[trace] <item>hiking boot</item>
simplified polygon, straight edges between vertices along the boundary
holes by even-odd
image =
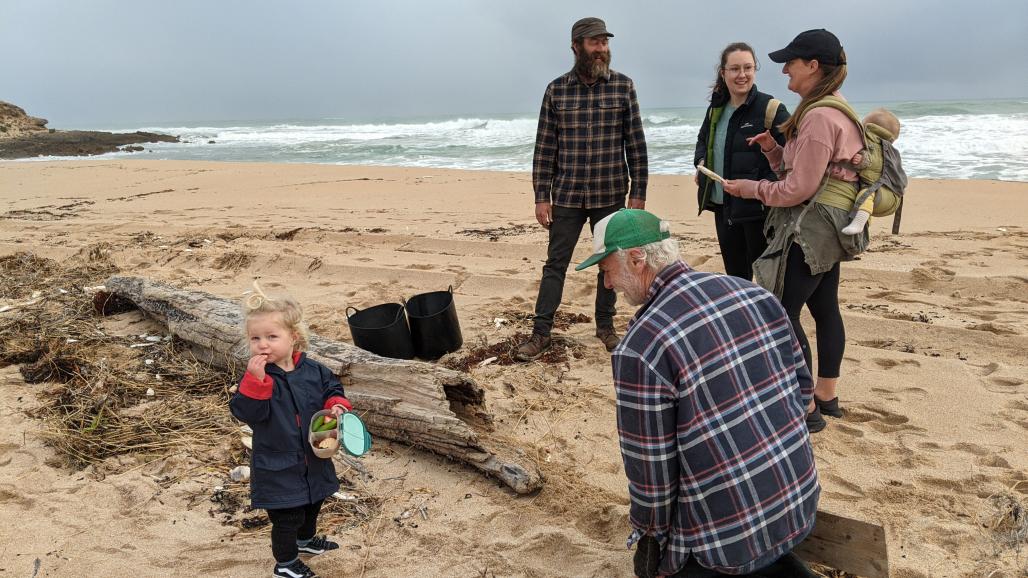
[[[532,361],[537,359],[551,347],[551,337],[533,333],[529,340],[519,346],[514,356],[517,361]]]
[[[298,558],[291,563],[287,565],[276,564],[273,574],[273,578],[319,578],[304,562]]]
[[[822,416],[819,409],[815,404],[815,409],[811,412],[807,413],[806,418],[806,425],[810,434],[822,431],[827,425],[827,423]]]
[[[597,328],[596,337],[600,339],[608,352],[612,352],[620,342],[620,338],[613,328]]]
[[[338,549],[339,547],[338,543],[329,540],[323,535],[318,535],[313,538],[305,545],[298,545],[298,549],[301,554],[305,554],[318,555],[330,550]]]
[[[836,418],[840,418],[843,417],[843,413],[839,406],[839,402],[838,397],[825,401],[814,396],[814,400],[817,407],[823,416],[828,416]]]

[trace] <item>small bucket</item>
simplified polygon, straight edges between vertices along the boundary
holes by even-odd
[[[414,355],[414,348],[403,305],[396,303],[387,303],[360,310],[347,306],[346,314],[353,341],[356,346],[381,356],[398,359],[412,359]],[[351,308],[354,312],[350,313]]]
[[[415,355],[423,359],[436,359],[447,353],[455,351],[461,347],[463,340],[455,306],[452,285],[448,290],[417,294],[404,303],[410,323],[410,329]]]

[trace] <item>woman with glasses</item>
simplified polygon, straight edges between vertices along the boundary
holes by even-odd
[[[839,263],[862,251],[868,243],[867,229],[860,235],[846,235],[839,232],[849,221],[849,204],[831,202],[839,187],[853,188],[859,180],[849,161],[864,147],[859,127],[841,111],[833,108],[811,106],[829,94],[842,99],[839,91],[847,75],[846,57],[838,38],[825,29],[802,32],[785,48],[768,54],[772,61],[784,64],[782,72],[788,76],[788,89],[802,97],[795,113],[780,129],[788,141],[783,148],[767,131],[757,135],[750,142],[757,144],[774,167],[779,168],[779,180],[728,180],[722,190],[734,197],[757,200],[772,208],[767,218],[769,248],[755,264],[757,281],[780,296],[802,349],[807,366],[813,371],[811,350],[800,322],[801,308],[806,304],[815,322],[818,360],[814,397],[808,410],[807,425],[812,433],[826,427],[822,414],[841,418],[836,391],[845,344],[844,326],[838,305]]]
[[[703,165],[726,178],[737,179],[772,180],[777,177],[757,145],[748,141],[769,128],[774,138],[784,145],[784,138],[777,128],[789,118],[788,110],[770,95],[758,91],[754,83],[757,67],[753,50],[747,43],[737,42],[728,45],[722,52],[707,111],[696,142],[694,165]],[[697,173],[699,213],[705,210],[713,211],[717,236],[726,274],[751,280],[752,276],[752,263],[764,251],[766,244],[763,229],[766,209],[759,200],[736,198],[724,195],[721,183]]]

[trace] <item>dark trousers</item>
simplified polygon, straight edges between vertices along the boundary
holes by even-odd
[[[722,206],[717,206],[714,210],[716,232],[725,269],[726,274],[750,280],[753,278],[752,264],[763,252],[767,246],[767,241],[763,232],[764,223],[762,219],[740,223],[727,223],[724,217]]]
[[[569,208],[556,206],[552,206],[552,220],[549,231],[548,253],[536,302],[533,332],[542,335],[550,335],[555,314],[561,302],[566,273],[584,224],[588,221],[592,229],[598,221],[622,208],[619,204],[607,207],[590,209]],[[598,273],[595,306],[595,320],[598,328],[612,328],[615,312],[616,296],[613,290],[607,289],[604,285],[602,273]]]
[[[289,562],[297,558],[299,554],[297,540],[308,540],[315,536],[317,520],[323,501],[298,507],[282,509],[268,509],[267,512],[272,525],[271,533],[273,555],[277,563]]]
[[[838,289],[840,277],[840,266],[837,262],[831,270],[814,276],[804,259],[804,254],[800,246],[794,243],[790,249],[785,272],[782,302],[801,346],[808,369],[813,373],[812,358],[809,343],[800,322],[801,309],[805,303],[815,321],[818,359],[817,376],[828,378],[839,377],[845,345],[845,332],[838,301]]]
[[[801,560],[790,552],[784,555],[769,566],[752,573],[740,575],[732,575],[738,577],[767,578],[814,578],[818,575],[809,570]],[[691,555],[686,565],[670,578],[712,578],[729,575],[702,567]]]

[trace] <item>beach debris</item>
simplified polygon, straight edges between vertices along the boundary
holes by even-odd
[[[151,397],[155,396],[155,390],[152,388],[147,388],[146,392],[146,396]]]
[[[252,437],[250,436],[242,436],[241,438],[241,442],[243,446],[250,450],[252,450]]]
[[[482,361],[477,365],[480,367],[484,367],[496,361],[499,358],[496,356],[492,356]]]
[[[252,435],[253,431],[251,427],[245,424],[241,426],[240,427],[240,431],[245,434],[248,435]]]
[[[499,317],[495,317],[493,320],[494,327],[498,329],[509,322],[506,318]]]
[[[241,465],[234,468],[229,472],[229,476],[232,480],[236,482],[247,481],[250,477],[250,467],[245,465]]]
[[[152,359],[144,359],[144,364],[146,365],[150,365],[154,364],[154,360]]]
[[[542,477],[534,460],[516,457],[514,442],[483,437],[480,425],[493,421],[484,404],[485,390],[467,374],[423,361],[386,359],[348,344],[312,334],[309,352],[328,366],[341,368],[348,383],[347,393],[374,436],[406,443],[416,440],[419,447],[456,459],[502,481],[518,493],[530,493],[542,487]],[[147,277],[110,277],[106,283],[116,294],[133,302],[150,317],[168,326],[175,336],[174,341],[203,351],[204,360],[226,371],[248,362],[248,354],[235,340],[211,339],[211,335],[224,335],[224,327],[241,327],[242,315],[237,301],[212,296],[208,293],[179,288]],[[480,357],[477,362],[500,352]]]
[[[360,498],[356,495],[347,493],[339,492],[332,493],[332,497],[338,500],[345,502],[357,502]]]

